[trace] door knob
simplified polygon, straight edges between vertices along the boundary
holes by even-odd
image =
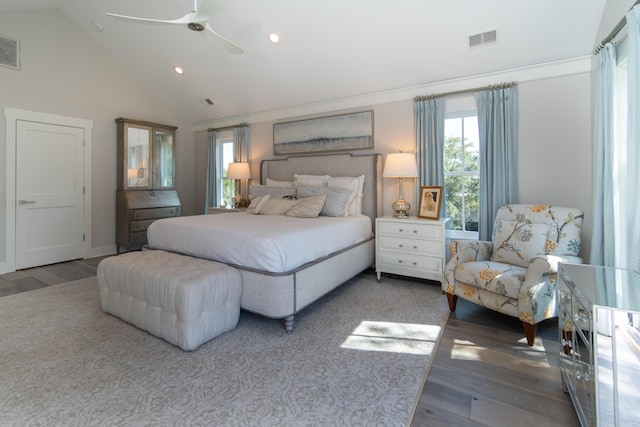
[[[30,204],[34,204],[37,202],[33,200],[19,200],[19,204],[21,205]]]

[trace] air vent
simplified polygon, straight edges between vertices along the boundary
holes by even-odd
[[[19,41],[5,36],[0,35],[0,65],[16,69],[20,69],[19,54]]]
[[[476,34],[469,36],[469,47],[472,48],[482,46],[488,44],[497,43],[497,30],[493,30],[482,33]]]
[[[200,101],[205,107],[209,107],[214,105],[214,102],[209,98],[203,98],[205,99],[200,99]]]

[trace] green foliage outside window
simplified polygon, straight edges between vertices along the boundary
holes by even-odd
[[[453,137],[445,137],[444,151],[445,193],[446,216],[450,218],[449,229],[463,231],[478,231],[479,205],[479,152],[459,136]]]

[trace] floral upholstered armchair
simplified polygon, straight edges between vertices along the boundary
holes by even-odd
[[[515,204],[502,206],[497,212],[493,232],[493,241],[450,241],[451,258],[445,268],[445,280],[442,285],[448,299],[450,310],[455,312],[457,297],[462,298],[488,308],[521,319],[529,346],[534,345],[537,322],[557,316],[556,298],[558,262],[583,263],[579,255],[583,214],[582,210],[547,205]]]

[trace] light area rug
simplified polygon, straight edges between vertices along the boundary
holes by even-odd
[[[361,274],[297,314],[293,334],[287,335],[278,321],[242,311],[237,328],[214,339],[193,352],[187,352],[101,311],[96,277],[0,298],[0,426],[98,426],[102,425],[147,426],[407,426],[449,313],[448,306],[439,286],[384,277],[379,284],[371,274]]]

